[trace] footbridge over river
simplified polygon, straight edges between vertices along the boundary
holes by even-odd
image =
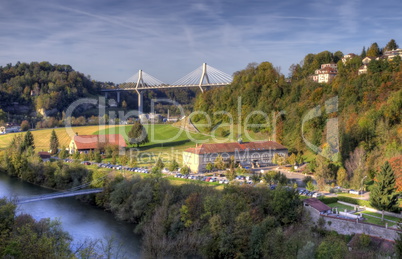
[[[103,188],[94,188],[96,189],[91,189],[75,190],[75,189],[62,192],[59,192],[47,194],[33,196],[23,197],[18,197],[16,201],[16,204],[21,204],[35,202],[45,200],[55,199],[60,198],[69,197],[88,194],[103,192]]]

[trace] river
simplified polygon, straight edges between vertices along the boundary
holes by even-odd
[[[74,245],[84,242],[89,239],[93,240],[100,239],[108,239],[112,237],[116,244],[121,244],[120,254],[127,258],[140,258],[140,236],[133,233],[134,225],[115,220],[112,214],[95,207],[85,204],[77,200],[73,197],[69,197],[22,204],[18,206],[17,213],[28,213],[38,220],[44,218],[57,219],[62,222],[63,229],[69,233],[73,238]],[[0,173],[0,197],[6,197],[27,196],[50,193],[54,191],[30,184]]]

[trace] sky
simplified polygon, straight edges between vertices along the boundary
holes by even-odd
[[[304,0],[279,1],[265,0],[154,0],[139,1],[133,0],[61,1],[57,0],[13,1],[0,0],[0,66],[18,62],[47,61],[53,64],[69,64],[75,70],[90,76],[93,80],[118,83],[123,83],[140,69],[165,83],[172,83],[205,63],[230,75],[245,68],[249,63],[269,61],[286,76],[292,64],[300,63],[308,53],[318,53],[325,50],[333,52],[340,50],[345,54],[352,53],[360,54],[363,46],[368,47],[375,41],[383,48],[391,38],[402,46],[402,2],[398,0],[376,1],[364,0]]]

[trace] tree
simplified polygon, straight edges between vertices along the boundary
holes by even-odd
[[[169,171],[176,171],[179,167],[179,165],[175,159],[173,159],[169,165],[168,168]]]
[[[122,102],[122,108],[125,109],[127,108],[127,103],[124,99]]]
[[[380,171],[377,173],[376,178],[371,190],[370,195],[370,202],[373,207],[379,210],[392,211],[397,211],[399,207],[398,194],[396,191],[396,182],[395,178],[394,173],[389,162],[387,160],[383,166],[382,166]]]
[[[208,162],[206,166],[206,169],[209,173],[212,169],[213,171],[214,165],[210,162]]]
[[[50,141],[50,147],[49,145],[50,152],[52,155],[56,154],[58,151],[59,143],[57,135],[54,129],[53,129],[51,134]]]
[[[306,189],[310,191],[314,191],[316,188],[312,181],[308,181],[310,182],[307,182]]]
[[[345,186],[347,183],[347,173],[345,168],[344,167],[340,167],[337,172],[337,184],[340,186]]]
[[[327,236],[321,243],[317,249],[317,259],[327,259],[329,258],[334,259],[338,259],[345,258],[345,256],[348,250],[347,246],[345,242],[345,241],[340,238],[332,236]]]
[[[102,162],[102,158],[99,150],[96,150],[95,153],[95,162],[97,163],[101,163]]]
[[[289,156],[288,156],[287,160],[290,165],[294,166],[296,164],[296,160],[297,158],[295,154],[296,153],[293,153]]]
[[[187,175],[190,173],[190,168],[187,166],[183,166],[180,170],[181,175],[182,174]]]
[[[365,47],[364,46],[360,55],[360,56],[363,60],[367,55]]]
[[[367,51],[367,56],[376,57],[380,56],[381,52],[379,48],[377,43],[372,43],[372,44],[368,50]]]
[[[286,158],[282,156],[277,153],[275,153],[272,160],[273,163],[278,165],[280,166],[285,164],[286,160]]]
[[[215,159],[214,163],[214,167],[218,169],[219,170],[224,170],[226,167],[224,160],[223,162],[223,157],[219,154]]]
[[[28,130],[25,135],[22,145],[22,149],[23,151],[28,149],[29,148],[35,149],[34,138],[32,133]]]
[[[29,130],[29,122],[27,120],[23,120],[25,121],[22,121],[20,127],[21,131],[25,131]]]
[[[157,161],[156,162],[154,167],[155,167],[161,170],[163,169],[165,165],[160,157],[159,157]]]
[[[387,44],[384,49],[386,51],[394,50],[399,48],[399,46],[398,45],[394,39],[391,39]]]
[[[68,157],[69,153],[68,155],[68,152],[65,147],[62,147],[60,153],[59,152],[58,156],[60,159],[64,159]]]
[[[138,148],[140,144],[141,145],[149,142],[148,137],[147,131],[146,130],[140,122],[141,121],[136,121],[129,132],[128,133],[128,137],[130,138],[129,142],[132,144],[136,144]]]

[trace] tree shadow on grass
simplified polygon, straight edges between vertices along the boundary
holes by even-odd
[[[153,148],[157,148],[174,147],[181,146],[187,143],[191,142],[192,141],[188,139],[186,140],[176,141],[161,143],[155,143],[144,146],[140,146],[139,149],[141,151],[145,151]],[[135,144],[133,145],[128,146],[132,148],[136,148],[138,147]]]

